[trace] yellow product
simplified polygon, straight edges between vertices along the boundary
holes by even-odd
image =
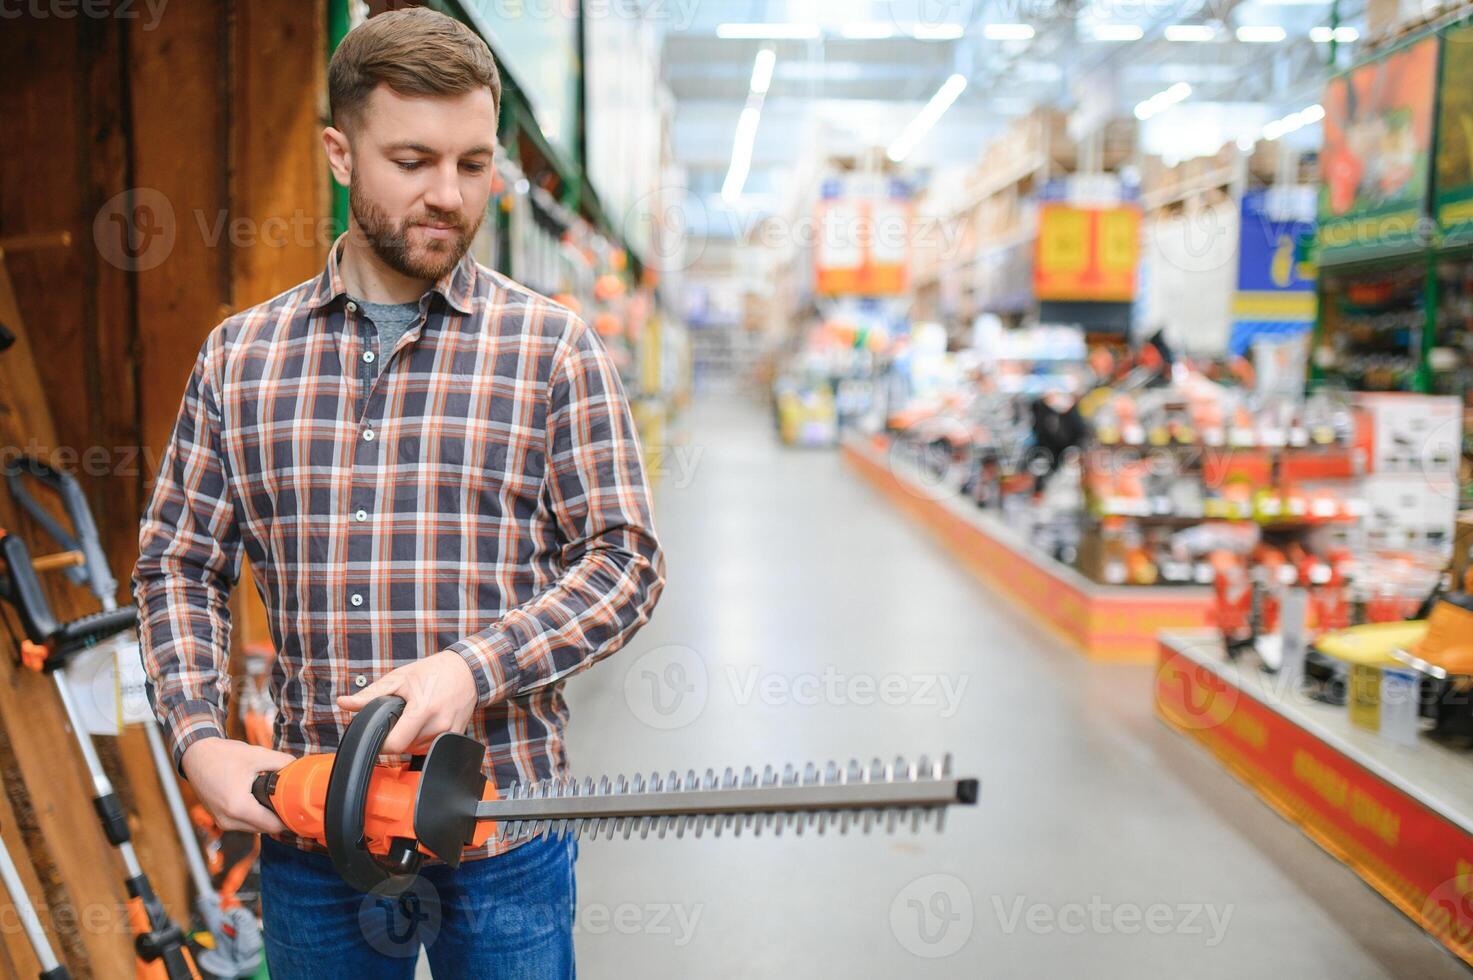
[[[1355,626],[1326,633],[1315,641],[1315,648],[1321,653],[1354,666],[1381,668],[1398,666],[1392,651],[1412,647],[1419,643],[1428,632],[1428,620],[1405,622],[1374,623]]]

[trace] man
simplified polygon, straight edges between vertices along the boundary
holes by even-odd
[[[351,714],[379,695],[398,694],[408,705],[384,745],[386,754],[421,753],[438,733],[465,731],[490,746],[483,768],[501,786],[563,772],[564,679],[621,647],[646,620],[663,587],[664,560],[655,537],[636,435],[618,376],[599,340],[574,314],[476,263],[466,252],[489,202],[500,83],[489,48],[457,21],[422,8],[374,17],[345,37],[328,68],[332,121],[322,136],[334,178],[350,187],[351,220],[321,275],[216,326],[199,355],[141,527],[141,555],[133,578],[151,697],[181,771],[223,827],[262,832],[262,909],[269,969],[274,979],[411,976],[421,939],[436,976],[572,976],[573,844],[554,841],[478,847],[455,874],[433,862],[406,904],[361,898],[338,879],[321,847],[295,838],[249,794],[253,777],[304,754],[335,749]],[[226,738],[223,703],[230,622],[226,603],[244,552],[250,557],[277,649],[275,751]]]

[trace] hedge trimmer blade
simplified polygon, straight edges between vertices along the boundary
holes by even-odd
[[[495,821],[495,837],[502,842],[540,836],[643,837],[675,835],[772,830],[822,833],[832,826],[845,834],[852,828],[867,833],[878,828],[890,833],[908,826],[913,832],[932,822],[940,830],[947,806],[977,802],[978,781],[953,777],[949,755],[936,763],[923,758],[913,766],[900,757],[892,764],[807,765],[800,771],[790,764],[780,772],[769,766],[759,774],[753,770],[695,773],[590,779],[555,779],[512,785],[494,799],[484,799],[484,782],[479,773],[481,746],[472,740],[446,734],[436,742],[423,766],[415,827],[420,843],[437,856],[450,862],[475,835],[478,822]]]
[[[708,830],[718,837],[727,828],[736,836],[748,828],[755,836],[767,828],[779,835],[786,826],[800,834],[809,829],[821,834],[834,825],[844,834],[854,827],[866,834],[877,827],[891,833],[908,825],[913,832],[934,820],[939,830],[948,805],[976,802],[977,782],[951,777],[949,756],[933,764],[924,757],[913,767],[900,758],[888,766],[875,759],[867,768],[852,760],[844,769],[831,762],[821,769],[809,762],[801,773],[789,764],[780,774],[769,765],[759,774],[749,767],[739,774],[729,767],[719,778],[710,768],[699,778],[693,769],[683,777],[672,771],[663,778],[659,775],[576,780],[552,780],[513,786],[504,799],[480,802],[476,818],[496,820],[499,841],[552,836],[622,837],[693,833],[698,837]]]

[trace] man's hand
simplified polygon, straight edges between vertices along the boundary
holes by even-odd
[[[393,694],[405,698],[406,706],[401,716],[387,736],[381,752],[387,755],[426,753],[435,737],[445,732],[462,733],[476,705],[476,683],[470,667],[460,655],[453,651],[442,651],[427,658],[397,668],[356,694],[341,696],[337,699],[338,707],[355,713],[377,697]]]
[[[295,760],[293,756],[242,741],[212,736],[195,742],[186,749],[181,761],[181,768],[198,797],[222,829],[274,834],[286,829],[273,812],[260,804],[251,793],[251,787],[258,772],[277,771]]]

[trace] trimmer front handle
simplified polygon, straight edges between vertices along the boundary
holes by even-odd
[[[359,891],[395,894],[409,887],[425,856],[436,856],[420,842],[413,823],[421,784],[421,771],[408,763],[383,764],[378,761],[385,739],[405,708],[405,699],[391,695],[374,699],[356,714],[346,730],[336,753],[313,754],[296,760],[279,771],[258,774],[251,789],[257,801],[274,812],[292,834],[324,843],[339,874]],[[465,844],[482,843],[495,829],[488,821]],[[450,860],[458,864],[458,848]]]
[[[377,760],[387,736],[405,708],[405,699],[391,696],[373,700],[357,714],[345,733],[331,768],[326,794],[324,821],[326,844],[335,867],[346,881],[363,891],[369,891],[398,875],[414,875],[422,862],[412,834],[389,837],[387,853],[381,856],[370,851],[367,836],[366,811]]]

